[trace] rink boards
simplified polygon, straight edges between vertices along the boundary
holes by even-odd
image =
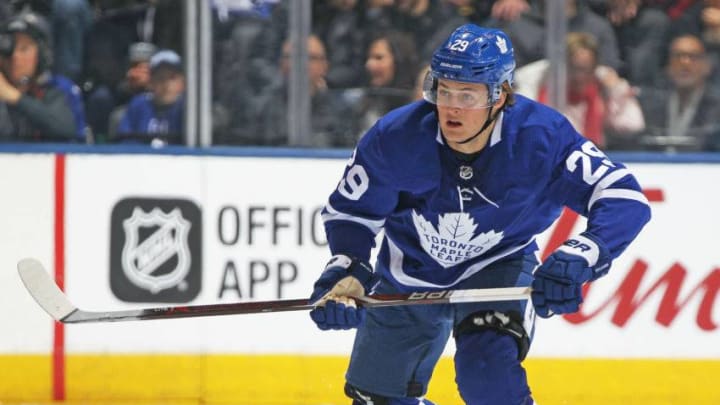
[[[52,323],[22,288],[14,268],[19,258],[38,257],[61,282],[70,299],[82,309],[96,310],[305,297],[328,256],[319,213],[329,193],[337,186],[346,158],[117,154],[0,153],[0,212],[0,256],[3,311],[0,315],[0,400],[194,400],[205,403],[281,404],[343,404],[342,381],[352,337],[351,332],[323,333],[314,329],[305,312],[164,321],[64,326]],[[566,403],[701,404],[720,403],[720,394],[714,384],[720,372],[719,318],[720,256],[717,252],[720,193],[714,185],[720,180],[720,164],[679,162],[629,162],[651,203],[654,217],[638,239],[614,265],[611,274],[592,285],[580,314],[538,321],[536,338],[526,363],[535,397],[542,404]],[[429,397],[439,403],[458,403],[453,380],[451,343],[431,385]],[[541,254],[583,227],[584,221],[567,211],[554,227],[540,237]]]

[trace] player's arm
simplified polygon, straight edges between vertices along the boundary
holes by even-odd
[[[565,196],[565,205],[584,216],[588,219],[585,232],[604,247],[610,261],[620,255],[650,219],[650,207],[635,176],[621,163],[613,162],[591,142],[583,138],[579,138],[572,145],[561,161],[560,166],[561,175],[556,188]]]
[[[375,237],[382,229],[386,218],[394,209],[398,200],[398,193],[395,186],[395,174],[392,159],[386,156],[383,145],[384,140],[381,135],[381,121],[362,138],[345,168],[337,187],[331,194],[323,211],[323,219],[330,249],[333,254],[347,254],[363,260],[369,260],[371,250],[374,246]]]
[[[591,142],[579,136],[567,124],[562,127],[573,136],[563,145],[561,136],[560,143],[555,150],[554,180],[550,186],[551,192],[568,207],[588,218],[587,227],[583,232],[570,238],[546,259],[536,272],[533,284],[533,301],[539,316],[549,316],[555,313],[571,313],[577,311],[582,300],[581,288],[583,284],[607,274],[614,259],[619,256],[639,233],[650,218],[649,204],[633,174],[623,165],[612,161]]]
[[[371,289],[375,279],[372,267],[368,262],[377,235],[383,227],[385,219],[393,210],[397,203],[398,194],[395,189],[390,161],[383,153],[382,141],[379,125],[375,125],[362,139],[345,168],[343,175],[336,188],[332,193],[323,212],[323,217],[329,246],[333,256],[314,286],[310,301],[317,306],[310,314],[320,329],[346,329],[358,326],[364,316],[364,308],[356,308],[353,297],[363,296]]]

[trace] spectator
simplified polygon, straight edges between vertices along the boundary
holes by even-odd
[[[457,26],[463,24],[467,20],[458,15],[455,7],[443,0],[395,0],[392,17],[392,28],[407,33],[411,35],[417,48],[418,57],[424,60],[429,60],[434,52]]]
[[[108,126],[109,117],[114,108],[127,103],[134,94],[124,94],[120,87],[125,77],[128,64],[128,51],[132,44],[140,42],[151,43],[161,48],[171,49],[182,55],[183,46],[182,9],[179,2],[170,0],[104,0],[93,2],[96,13],[95,21],[86,36],[83,89],[85,93],[93,128],[100,139],[107,137],[110,130]]]
[[[612,25],[618,41],[620,55],[623,62],[619,73],[635,85],[644,84],[649,84],[656,80],[661,71],[668,40],[670,19],[667,14],[660,10],[646,5],[647,0],[605,0],[606,6],[605,14]]]
[[[531,62],[545,58],[546,41],[545,2],[554,0],[536,0],[532,2],[530,10],[511,22],[492,20],[488,21],[487,25],[502,28],[510,36],[515,48],[515,57],[519,67]],[[592,11],[583,0],[565,0],[565,12],[567,19],[567,32],[586,32],[591,34],[596,38],[599,45],[598,52],[598,60],[600,64],[611,67],[616,70],[621,67],[621,63],[617,41],[614,31],[608,20]]]
[[[444,0],[458,8],[458,14],[464,17],[469,21],[477,24],[484,25],[487,20],[492,19],[496,21],[514,21],[531,8],[527,0]]]
[[[4,28],[4,38],[0,40],[3,46],[0,50],[0,139],[7,141],[22,142],[47,140],[58,141],[86,141],[85,120],[80,89],[65,77],[51,74],[52,60],[51,36],[49,25],[44,18],[32,12],[23,12],[10,20]]]
[[[393,25],[392,16],[395,0],[365,0],[363,7],[361,9],[363,13],[362,18],[362,26],[365,31],[367,37],[370,33],[386,31],[392,29]]]
[[[119,105],[127,103],[129,99],[118,93],[118,87],[124,78],[128,64],[128,50],[135,41],[133,33],[125,27],[128,22],[118,18],[117,13],[111,13],[104,8],[108,6],[106,0],[95,5],[98,10],[98,14],[86,38],[84,61],[84,70],[82,86],[85,96],[88,121],[96,138],[96,142],[105,142],[108,135],[108,127],[109,117],[113,109]]]
[[[260,94],[278,78],[278,59],[286,27],[286,10],[282,3],[274,1],[242,2],[223,1],[215,1],[214,25],[213,102],[214,142],[220,144],[242,142],[256,137],[256,124],[252,115],[257,109],[256,102]],[[223,122],[217,125],[218,120]]]
[[[649,6],[662,11],[673,21],[677,20],[684,15],[693,4],[702,0],[645,0],[646,4]],[[590,0],[595,2],[599,1],[602,2],[605,0]]]
[[[705,49],[707,53],[714,61],[715,67],[720,59],[720,0],[703,0],[697,2],[686,10],[686,12],[672,24],[671,39],[686,34],[692,34],[701,39],[704,43]]]
[[[148,91],[150,78],[149,60],[156,51],[155,45],[148,43],[141,42],[130,45],[128,53],[128,66],[124,78],[120,83],[113,87],[108,84],[98,83],[87,97],[88,103],[86,108],[88,121],[93,130],[96,142],[101,143],[115,136],[119,122],[126,108],[126,104],[136,95]]]
[[[157,48],[154,44],[143,42],[139,42],[131,45],[128,53],[129,65],[124,79],[120,84],[118,88],[120,94],[128,100],[140,93],[149,90],[150,80],[150,62],[153,55],[157,52]]]
[[[138,143],[150,143],[154,145],[162,145],[166,143],[182,143],[184,116],[184,102],[185,80],[181,59],[178,54],[173,51],[165,49],[156,53],[150,60],[150,91],[135,96],[130,102],[127,109],[120,122],[116,141]]]
[[[131,45],[129,52],[129,66],[125,78],[119,85],[117,89],[118,102],[122,104],[116,106],[109,115],[107,122],[107,131],[108,137],[113,138],[116,134],[119,123],[127,108],[127,103],[134,97],[139,94],[149,91],[151,78],[150,69],[150,59],[156,53],[157,49],[153,44],[142,42]]]
[[[429,58],[431,54],[457,25],[464,23],[465,19],[457,14],[457,7],[445,0],[369,0],[362,2],[355,0],[332,0],[328,2],[313,2],[314,14],[319,23],[314,26],[315,30],[327,44],[332,69],[328,75],[330,87],[350,87],[362,85],[363,71],[358,69],[369,45],[375,38],[378,32],[400,31],[410,36],[414,43],[418,57]]]
[[[53,0],[51,17],[54,42],[54,72],[64,75],[78,83],[83,72],[84,38],[91,26],[93,16],[88,0]]]
[[[361,133],[363,133],[372,126],[379,117],[396,108],[412,100],[418,65],[418,59],[412,37],[400,31],[391,31],[379,34],[371,41],[367,51],[367,57],[365,65],[368,78],[364,96],[360,102],[359,108]]]
[[[6,20],[9,20],[14,14],[12,5],[8,2],[0,2],[0,24],[4,24]]]
[[[328,86],[332,88],[344,88],[361,86],[363,77],[363,66],[365,54],[366,29],[362,25],[362,10],[357,0],[331,0],[327,2],[313,2],[314,22],[314,29],[327,46],[329,69],[327,76]]]
[[[129,36],[132,42],[147,42],[155,44],[161,48],[171,49],[182,54],[183,46],[183,8],[178,0],[104,0],[95,2],[96,8],[100,20],[111,23],[124,31],[123,37]]]
[[[529,5],[527,0],[493,0],[489,2],[492,3],[491,12],[491,17],[497,19],[507,21],[512,21],[518,18],[523,13],[529,10]]]
[[[612,147],[611,138],[618,137],[622,139],[637,133],[644,129],[643,115],[637,100],[628,82],[620,77],[614,69],[598,64],[598,44],[595,38],[587,33],[569,33],[567,37],[567,107],[563,112],[578,131],[601,148]],[[549,64],[546,59],[525,66],[516,71],[517,92],[544,103],[548,102],[547,88],[545,84],[547,69]]]
[[[353,147],[357,138],[351,108],[343,99],[340,93],[328,89],[326,78],[329,68],[324,45],[318,36],[312,35],[307,38],[308,56],[308,75],[311,100],[311,117],[312,147]],[[240,143],[258,145],[287,145],[289,133],[287,124],[288,94],[288,81],[290,68],[291,48],[290,39],[283,42],[280,64],[280,74],[277,80],[260,95],[255,105],[257,109],[257,123],[259,127],[254,138],[237,141]]]
[[[648,126],[647,136],[643,138],[645,148],[657,150],[686,151],[702,151],[719,150],[720,144],[720,93],[714,88],[707,85],[712,66],[702,41],[695,35],[684,35],[674,39],[669,45],[669,59],[666,69],[667,79],[654,87],[645,87],[641,89],[640,100]]]

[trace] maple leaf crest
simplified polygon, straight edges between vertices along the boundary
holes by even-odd
[[[423,249],[441,265],[447,268],[477,257],[499,243],[503,237],[503,232],[497,232],[493,230],[475,235],[476,225],[472,217],[466,212],[441,214],[438,218],[438,225],[437,229],[419,213],[412,211],[412,217]]]
[[[503,37],[497,36],[496,41],[496,43],[502,54],[504,54],[508,52],[508,48],[507,43]]]

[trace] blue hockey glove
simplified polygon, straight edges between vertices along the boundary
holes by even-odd
[[[331,258],[319,279],[315,282],[310,301],[315,307],[310,313],[311,318],[321,330],[336,329],[346,329],[355,328],[363,322],[365,315],[365,308],[357,306],[352,297],[361,297],[371,290],[375,280],[372,268],[369,264],[357,259],[351,258],[345,255],[336,255]]]
[[[546,259],[544,263],[535,271],[532,286],[532,301],[537,314],[545,319],[555,314],[573,313],[577,311],[583,300],[582,293],[582,287],[584,283],[595,280],[608,272],[611,264],[609,253],[605,247],[591,238],[589,234],[582,234],[574,238],[569,239]]]

